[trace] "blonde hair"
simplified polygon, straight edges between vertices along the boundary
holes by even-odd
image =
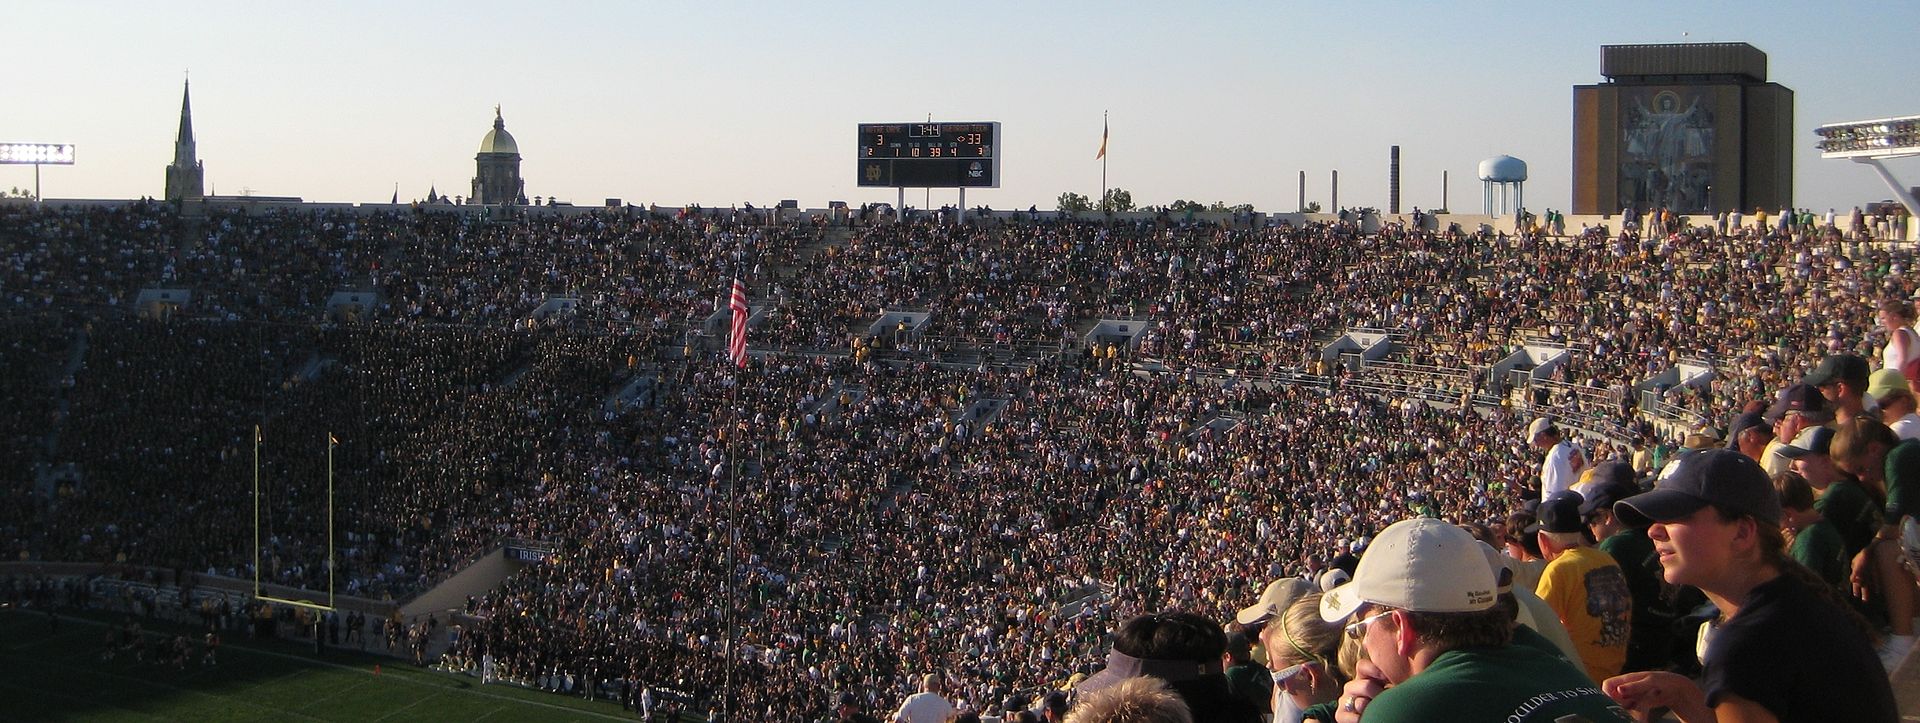
[[[1319,613],[1321,593],[1316,592],[1303,595],[1282,611],[1271,624],[1276,625],[1280,639],[1288,645],[1278,650],[1268,649],[1270,664],[1277,655],[1297,663],[1316,663],[1329,670],[1335,665],[1343,630],[1342,624],[1324,622]],[[1271,663],[1270,668],[1288,667]]]
[[[1113,686],[1085,695],[1068,711],[1063,723],[1193,723],[1193,717],[1185,701],[1163,680],[1150,676],[1140,676],[1127,679]]]

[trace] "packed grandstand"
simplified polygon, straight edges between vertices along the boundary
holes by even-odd
[[[366,601],[408,600],[510,541],[539,547],[544,557],[438,621],[464,632],[431,648],[443,665],[501,680],[612,697],[640,689],[695,712],[731,709],[762,720],[824,720],[849,693],[861,709],[890,712],[939,670],[948,701],[989,716],[1106,665],[1114,629],[1139,614],[1178,609],[1229,622],[1275,578],[1319,576],[1395,521],[1422,514],[1501,529],[1510,513],[1542,495],[1527,423],[1548,416],[1573,432],[1591,462],[1619,460],[1650,477],[1690,441],[1727,436],[1729,422],[1838,353],[1878,360],[1891,332],[1879,310],[1916,298],[1915,252],[1843,217],[1651,218],[1580,228],[1535,224],[1515,232],[1354,216],[1287,224],[1252,215],[1206,221],[1166,214],[1114,219],[1015,214],[823,217],[707,209],[478,213],[216,209],[188,218],[173,204],[134,202],[114,206],[0,205],[0,395],[14,411],[0,418],[0,560],[99,564],[104,578],[152,570],[325,589],[327,437],[332,434],[339,595]],[[725,363],[725,288],[744,278],[755,311],[745,368]],[[1358,328],[1386,338],[1383,354],[1329,351]],[[255,445],[269,504],[253,549]],[[1556,361],[1517,369],[1501,361],[1532,348]],[[187,303],[152,303],[151,289],[188,290]],[[342,309],[341,291],[370,294],[373,302]]]

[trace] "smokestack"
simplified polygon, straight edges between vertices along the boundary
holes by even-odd
[[[1304,170],[1300,170],[1298,176],[1298,200],[1296,208],[1297,213],[1306,211],[1305,190],[1306,174]]]
[[[1338,213],[1340,208],[1338,204],[1338,171],[1333,169],[1330,173],[1330,184],[1331,188],[1330,207],[1327,211],[1329,213]]]
[[[1390,147],[1390,185],[1389,214],[1400,214],[1400,148],[1397,144]]]

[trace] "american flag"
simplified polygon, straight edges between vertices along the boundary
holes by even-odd
[[[747,325],[749,310],[746,287],[743,281],[736,277],[732,284],[730,307],[732,314],[732,321],[729,348],[729,358],[736,367],[744,367],[747,362]]]

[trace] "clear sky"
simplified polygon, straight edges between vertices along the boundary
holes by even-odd
[[[1890,195],[1869,168],[1816,157],[1812,128],[1830,122],[1920,113],[1920,83],[1911,69],[1920,2],[1558,2],[951,2],[118,2],[13,0],[5,11],[8,80],[0,84],[0,140],[77,143],[78,165],[41,171],[47,197],[118,198],[160,195],[177,125],[182,75],[191,70],[194,124],[212,193],[300,196],[313,201],[386,202],[397,184],[402,200],[469,192],[475,153],[499,103],[522,152],[527,193],[595,205],[607,196],[666,205],[893,200],[892,190],[854,187],[856,123],[933,119],[1003,121],[1002,188],[969,192],[968,205],[1051,208],[1061,191],[1099,194],[1101,112],[1111,112],[1109,183],[1148,205],[1184,198],[1293,210],[1298,172],[1307,171],[1307,198],[1327,203],[1329,170],[1339,170],[1341,205],[1386,207],[1388,146],[1402,145],[1404,206],[1440,206],[1442,170],[1451,172],[1451,207],[1478,212],[1477,161],[1504,152],[1529,162],[1528,206],[1566,209],[1571,195],[1571,86],[1599,82],[1599,45],[1621,43],[1747,41],[1769,54],[1771,79],[1795,90],[1795,193],[1799,206],[1844,208]],[[0,188],[33,184],[31,167],[0,167]],[[1892,164],[1901,181],[1920,186],[1920,162]],[[935,205],[956,200],[949,190],[932,192]]]

